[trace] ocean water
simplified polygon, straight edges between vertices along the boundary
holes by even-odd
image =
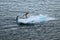
[[[60,40],[60,0],[0,0],[0,40]],[[29,25],[17,25],[16,22],[16,17],[17,15],[21,16],[26,12],[28,11],[30,14],[34,15],[32,14],[36,15],[40,14],[47,15],[51,17],[57,18],[58,20],[53,21],[43,22],[39,24]]]

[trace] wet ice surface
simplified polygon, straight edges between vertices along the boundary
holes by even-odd
[[[30,16],[27,17],[29,18],[23,18],[25,19],[17,17],[16,20],[17,24],[21,23],[24,24],[37,24],[41,22],[45,22],[55,20],[59,20],[56,18],[50,17],[46,15],[41,15],[43,14],[39,15],[41,14],[37,15],[28,17]]]
[[[0,0],[0,40],[60,40],[60,0],[52,0],[54,1],[50,0],[25,0],[27,1],[23,0],[17,0],[19,1],[15,0]],[[36,14],[36,15],[40,13],[40,14],[47,15],[53,17],[58,18],[58,20],[54,21],[43,22],[39,24],[35,25],[18,25],[16,24],[16,20],[15,20],[17,15],[21,16],[22,15],[26,12],[24,11],[28,11],[32,14]]]

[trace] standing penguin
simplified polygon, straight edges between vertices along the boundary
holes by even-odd
[[[26,12],[23,16],[24,18],[28,18],[28,14],[30,13]]]

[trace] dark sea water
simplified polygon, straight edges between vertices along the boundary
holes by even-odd
[[[60,0],[0,0],[0,40],[60,40]],[[16,20],[15,20],[17,15],[21,16],[27,11],[31,14],[35,14],[35,15],[39,14],[48,15],[48,16],[57,18],[58,20],[53,21],[43,22],[39,24],[29,25],[18,25],[16,24]]]

